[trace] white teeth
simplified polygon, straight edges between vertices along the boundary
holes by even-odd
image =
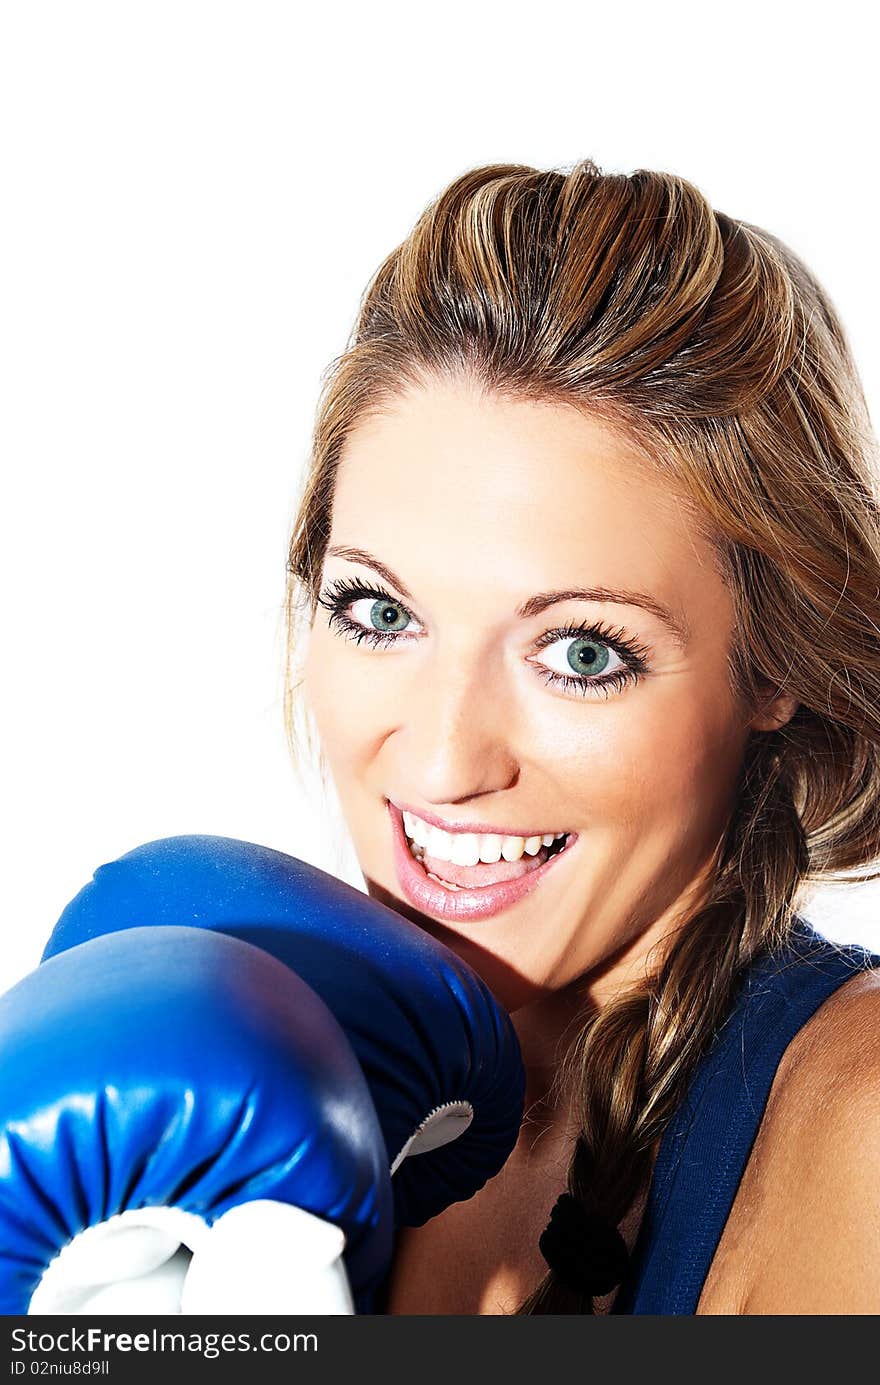
[[[408,836],[421,846],[426,846],[430,829],[428,825],[422,820],[408,813],[404,813],[404,824]]]
[[[451,835],[440,829],[431,826],[428,831],[427,840],[425,844],[426,854],[450,861],[452,850],[452,840]]]
[[[512,837],[508,836],[503,838],[501,850],[503,858],[509,862],[514,862],[520,860],[525,850],[525,840],[519,837]]]
[[[557,839],[567,836],[565,832],[545,834],[528,838],[497,834],[449,833],[428,824],[410,812],[403,811],[404,829],[413,855],[419,860],[424,854],[464,866],[475,866],[478,862],[497,863],[502,857],[507,861],[519,861],[524,854],[534,856],[545,846],[550,847]]]
[[[496,863],[501,859],[503,838],[499,835],[491,835],[487,834],[479,839],[480,843],[479,860],[484,863]]]
[[[479,836],[475,834],[462,833],[452,836],[449,860],[453,863],[465,866],[474,866],[480,861],[480,843]]]

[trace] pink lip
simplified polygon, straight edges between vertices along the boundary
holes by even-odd
[[[409,812],[436,827],[447,832],[455,832],[509,836],[520,836],[527,840],[532,837],[546,835],[548,829],[523,830],[497,826],[484,823],[448,822],[425,810],[415,808],[407,804],[386,800],[390,806],[400,812],[404,811]],[[572,841],[576,834],[572,834]]]
[[[425,870],[412,856],[405,836],[401,810],[387,799],[392,826],[395,867],[400,886],[408,901],[422,911],[442,920],[471,921],[496,915],[533,892],[561,858],[569,853],[577,835],[572,834],[565,850],[552,857],[536,869],[514,880],[472,889],[448,890],[431,879]]]

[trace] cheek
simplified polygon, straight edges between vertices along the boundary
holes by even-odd
[[[371,758],[387,731],[389,705],[382,680],[355,658],[339,638],[325,628],[318,627],[312,631],[303,670],[303,698],[313,717],[325,756],[336,777],[354,773]]]
[[[689,698],[680,687],[668,699],[654,698],[615,707],[604,706],[591,717],[589,727],[570,743],[567,754],[556,761],[570,791],[568,796],[582,804],[583,820],[617,826],[638,835],[652,828],[670,840],[694,832],[699,836],[715,833],[729,808],[742,756],[743,740],[733,729],[732,713],[726,722],[723,702],[696,695]]]
[[[341,745],[357,732],[358,720],[352,715],[354,698],[345,676],[345,672],[335,641],[320,627],[311,632],[307,656],[303,668],[303,695],[305,703],[315,721],[325,754],[331,759],[336,758]]]

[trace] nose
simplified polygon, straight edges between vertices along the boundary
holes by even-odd
[[[420,801],[440,807],[455,805],[485,794],[502,792],[516,784],[520,772],[515,708],[482,662],[465,663],[463,656],[441,666],[439,659],[422,671],[422,678],[409,688],[403,715],[398,724],[397,750],[400,757],[398,781],[407,784]]]

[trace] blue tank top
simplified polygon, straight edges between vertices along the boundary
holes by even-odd
[[[693,1315],[755,1139],[779,1062],[789,1042],[826,998],[857,971],[880,966],[880,956],[854,944],[838,945],[823,938],[804,918],[796,918],[786,949],[759,957],[746,971],[732,1009],[694,1071],[685,1096],[662,1137],[629,1270],[611,1310],[612,1314]]]

